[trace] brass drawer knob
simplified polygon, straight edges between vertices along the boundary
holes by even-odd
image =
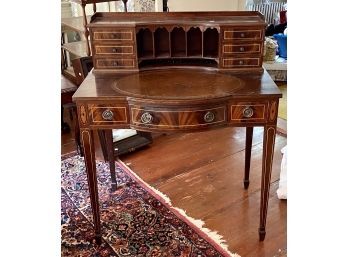
[[[142,114],[141,117],[141,122],[144,124],[148,124],[152,123],[153,119],[153,117],[150,113],[146,112]]]
[[[245,48],[243,47],[241,47],[239,48],[240,52],[244,52],[245,50]]]
[[[245,36],[244,32],[243,34],[242,32],[240,35],[241,38],[244,38]]]
[[[112,48],[112,52],[115,53],[119,52],[118,51],[118,49],[116,48]]]
[[[118,61],[113,61],[112,64],[114,66],[118,66],[119,65]]]
[[[243,117],[248,118],[252,117],[254,113],[253,109],[249,106],[248,106],[244,108],[243,111]]]
[[[242,61],[241,59],[239,62],[239,65],[243,65],[244,63],[243,59]]]
[[[204,121],[208,123],[214,121],[215,117],[215,114],[213,112],[209,111],[204,115]]]
[[[113,116],[114,116],[113,112],[110,110],[109,109],[105,110],[102,114],[102,118],[105,120],[113,120]]]

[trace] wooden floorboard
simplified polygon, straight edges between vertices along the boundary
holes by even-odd
[[[286,248],[286,237],[287,201],[277,199],[276,191],[278,184],[281,160],[282,156],[280,150],[287,144],[287,138],[277,134],[275,149],[267,224],[266,241],[259,243],[258,236],[260,194],[261,165],[263,132],[263,128],[255,128],[254,130],[250,177],[250,185],[248,190],[244,190],[243,185],[245,132],[245,128],[224,128],[205,132],[180,134],[155,134],[153,144],[139,151],[120,157],[124,162],[145,181],[170,197],[174,206],[184,209],[188,215],[194,218],[203,220],[208,228],[216,231],[223,236],[232,252],[236,252],[243,257],[262,257],[287,256],[282,254]],[[62,154],[75,150],[73,133],[62,136]],[[98,140],[96,144],[96,159],[102,159],[102,155]],[[70,119],[66,118],[67,123]]]

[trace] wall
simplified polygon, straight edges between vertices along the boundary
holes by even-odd
[[[231,11],[244,10],[245,6],[246,0],[168,0],[168,4],[169,10],[170,12],[181,11]]]

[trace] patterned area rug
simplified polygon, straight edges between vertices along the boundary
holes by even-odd
[[[195,220],[186,216],[183,211],[172,207],[164,195],[149,186],[139,178],[126,166],[121,162],[117,161],[117,180],[119,187],[114,193],[110,191],[111,186],[108,163],[97,161],[97,171],[103,239],[101,245],[97,245],[93,238],[92,214],[90,205],[88,187],[83,158],[75,155],[62,157],[61,168],[61,245],[61,257],[71,256],[86,257],[120,256],[135,257],[175,257],[214,257],[231,256],[236,257],[240,255],[230,253],[219,235],[202,227],[203,222]]]

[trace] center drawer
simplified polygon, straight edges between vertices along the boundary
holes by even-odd
[[[143,128],[145,127],[150,128],[167,129],[165,130],[178,129],[197,129],[222,124],[226,122],[226,106],[220,106],[208,108],[182,109],[176,109],[172,108],[168,109],[163,109],[151,107],[130,106],[131,118],[131,124],[135,127]]]

